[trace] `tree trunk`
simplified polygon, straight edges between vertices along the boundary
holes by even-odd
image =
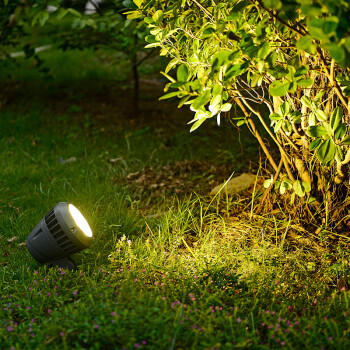
[[[134,84],[133,99],[133,117],[136,118],[138,117],[139,107],[138,109],[139,91],[139,74],[138,69],[137,50],[136,48],[138,40],[137,35],[136,33],[134,36],[134,51],[132,57],[132,67]]]

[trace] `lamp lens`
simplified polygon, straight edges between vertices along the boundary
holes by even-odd
[[[82,230],[85,235],[89,237],[92,237],[92,232],[90,227],[88,223],[81,213],[74,205],[70,204],[68,206],[69,211],[78,227]]]

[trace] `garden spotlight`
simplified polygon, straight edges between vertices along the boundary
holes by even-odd
[[[42,264],[48,262],[52,265],[56,265],[71,270],[75,268],[75,263],[69,256],[90,246],[92,239],[92,232],[88,223],[81,213],[74,205],[64,202],[60,202],[50,211],[45,215],[28,236],[26,240],[26,245],[33,258]]]

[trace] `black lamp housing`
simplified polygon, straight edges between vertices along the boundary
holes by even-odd
[[[71,204],[64,202],[60,202],[50,211],[45,215],[28,236],[26,240],[26,245],[33,258],[41,263],[49,263],[72,271],[76,266],[70,255],[74,254],[89,247],[92,241],[92,233],[88,224],[77,208]]]

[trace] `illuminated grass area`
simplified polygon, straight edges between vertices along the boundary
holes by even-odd
[[[189,135],[185,123],[178,129],[170,129],[171,136],[162,136],[154,125],[148,128],[130,123],[131,127],[122,129],[117,123],[103,125],[82,112],[73,100],[65,113],[48,107],[46,100],[29,101],[24,98],[0,109],[0,286],[0,344],[3,349],[224,349],[238,348],[350,349],[350,317],[348,289],[348,251],[340,249],[330,257],[311,249],[294,248],[285,234],[288,226],[288,216],[284,219],[249,217],[250,205],[246,216],[235,217],[243,208],[239,199],[209,200],[196,194],[176,198],[173,194],[152,199],[149,192],[141,193],[125,180],[130,173],[184,159],[232,163],[232,171],[239,169],[243,162],[237,141],[232,147],[231,130],[222,135],[219,128]],[[48,268],[35,262],[22,243],[43,215],[61,200],[73,203],[81,210],[91,226],[95,238],[91,247],[74,256],[79,268],[73,272]],[[209,178],[194,173],[192,180],[205,183]],[[243,147],[257,153],[254,144],[245,139]]]

